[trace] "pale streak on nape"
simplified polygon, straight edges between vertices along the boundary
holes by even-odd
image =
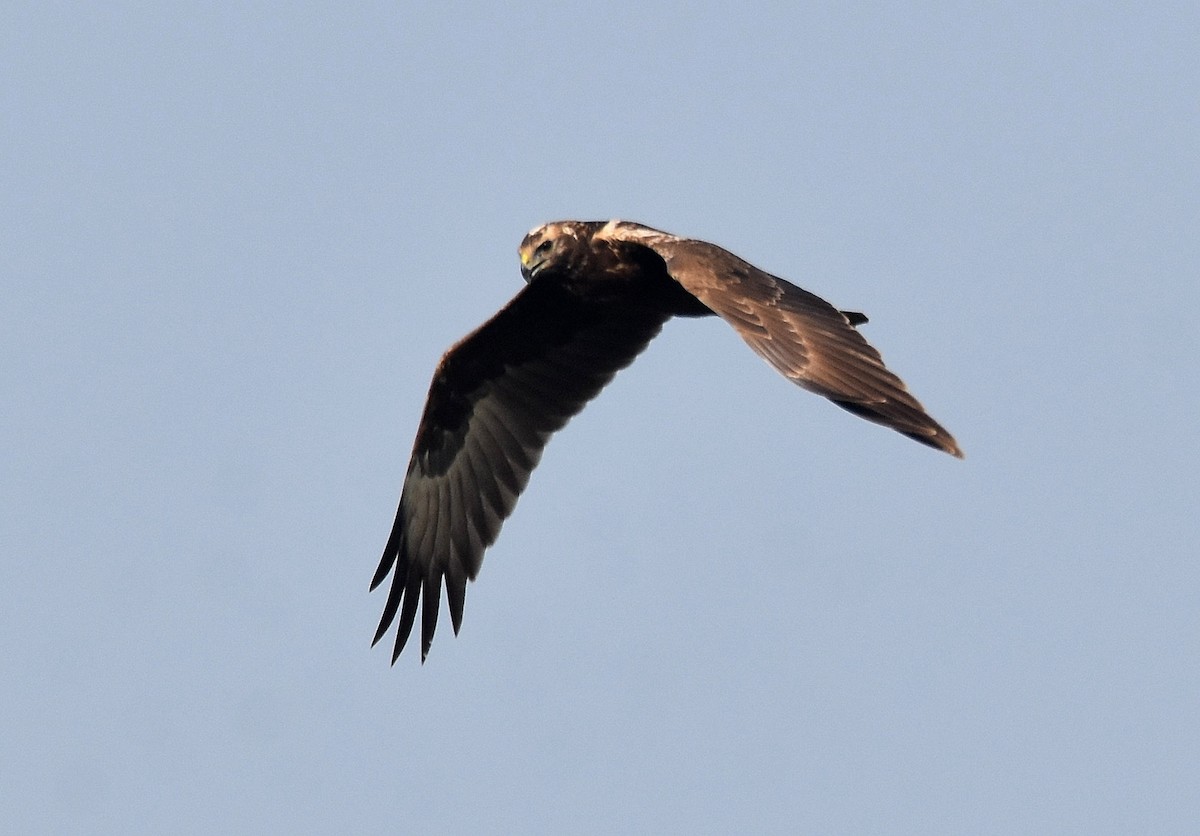
[[[526,238],[536,237],[541,239],[566,235],[578,240],[580,232],[578,222],[572,221],[555,221],[544,223],[530,230]]]
[[[526,236],[526,238],[544,238],[551,228],[557,226],[558,224],[554,222],[547,222],[539,225],[531,229]]]
[[[681,240],[679,237],[638,223],[616,219],[611,219],[596,233],[595,238],[601,240],[618,240],[639,243],[650,242],[665,243]]]
[[[595,237],[602,239],[609,238],[613,236],[619,226],[630,223],[616,218],[611,219],[596,233]]]

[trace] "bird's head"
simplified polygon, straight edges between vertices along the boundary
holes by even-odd
[[[561,221],[545,224],[534,229],[525,236],[519,248],[522,275],[527,283],[537,278],[577,269],[587,257],[587,243],[590,237],[592,224],[568,221]]]

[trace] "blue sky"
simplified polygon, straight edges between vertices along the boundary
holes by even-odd
[[[3,386],[0,545],[0,818],[16,832],[920,832],[1189,832],[1200,817],[1200,579],[1195,477],[1200,246],[1200,14],[1194,4],[700,4],[365,4],[60,4],[9,3],[1,15],[0,382]],[[780,379],[718,321],[677,321],[554,441],[468,596],[462,635],[442,629],[426,664],[367,647],[384,599],[366,588],[389,528],[429,376],[441,352],[520,289],[516,247],[526,230],[549,219],[619,217],[710,240],[871,320],[863,331],[968,454],[961,463],[848,415]]]

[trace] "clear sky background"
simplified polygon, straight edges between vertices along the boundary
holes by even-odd
[[[1200,256],[1200,13],[1195,2],[930,4],[658,3],[68,4],[8,2],[0,14],[0,386],[0,551],[0,819],[12,833],[529,832],[1193,833],[1200,816],[1200,508],[1197,375]],[[388,532],[431,371],[442,351],[521,288],[515,249],[527,229],[550,219],[620,216],[714,242],[871,320],[863,331],[968,454],[961,462],[858,419],[786,383],[719,321],[677,321],[552,444],[468,596],[462,635],[442,626],[427,663],[368,647],[385,595],[366,590]]]

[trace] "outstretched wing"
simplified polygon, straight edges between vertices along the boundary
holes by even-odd
[[[378,642],[400,613],[392,660],[396,660],[411,633],[422,594],[422,660],[429,650],[435,631],[443,578],[455,633],[460,628],[467,580],[476,578],[485,549],[495,541],[503,522],[512,511],[550,436],[570,419],[651,341],[667,318],[662,312],[625,302],[594,303],[583,300],[550,283],[529,284],[494,317],[447,352],[436,369],[406,475],[394,526],[370,588],[374,589],[393,571],[390,591],[374,642]]]
[[[752,349],[793,382],[866,419],[888,426],[918,441],[961,458],[962,453],[950,433],[929,416],[900,379],[886,368],[880,355],[854,327],[867,319],[861,314],[840,311],[822,299],[782,279],[765,272],[714,244],[678,237],[629,222],[611,222],[596,236],[649,247],[665,260],[670,276],[735,328]]]

